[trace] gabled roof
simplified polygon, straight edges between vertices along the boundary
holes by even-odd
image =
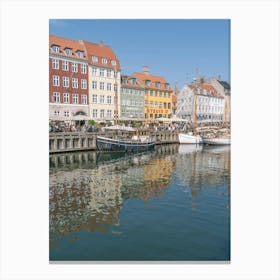
[[[86,53],[84,45],[78,41],[76,41],[60,37],[52,35],[49,35],[49,50],[51,55],[51,52],[52,54],[51,47],[54,45],[59,46],[59,50],[60,48],[58,55],[70,58],[81,59],[86,59]],[[73,49],[72,50],[72,55],[70,56],[65,54],[63,50],[67,48]],[[77,51],[82,51],[83,53],[83,58],[78,57],[76,54]],[[53,54],[57,54],[55,53],[53,53]]]
[[[120,63],[117,56],[116,56],[114,52],[110,46],[103,45],[103,43],[98,43],[100,44],[84,41],[83,42],[86,49],[87,53],[88,62],[93,65],[101,67],[115,69],[120,70]],[[98,58],[98,62],[91,61],[93,56],[95,56]],[[107,60],[107,64],[103,64],[101,60],[102,58],[106,58]],[[112,65],[112,60],[116,61],[116,66]]]
[[[144,89],[144,86],[143,85],[136,77],[127,75],[121,75],[121,87],[134,88],[140,89]],[[132,84],[130,81],[133,79],[136,79],[136,84]],[[125,83],[124,80],[127,79],[128,83]]]
[[[207,92],[206,96],[207,95],[208,96],[212,96],[223,97],[217,94],[217,90],[212,85],[204,84],[199,84],[198,83],[197,88],[204,90],[208,91]],[[187,86],[189,86],[189,88],[194,89],[195,87],[196,86],[192,84]],[[209,91],[211,92],[209,95]]]
[[[145,82],[147,80],[151,82],[151,84],[148,88],[154,89],[157,90],[159,89],[164,90],[172,90],[171,87],[168,89],[165,88],[165,84],[167,84],[166,80],[163,77],[159,76],[149,75],[142,73],[134,72],[133,75],[143,82]],[[159,82],[160,84],[160,88],[156,87],[156,82]],[[146,85],[145,87],[147,87]]]

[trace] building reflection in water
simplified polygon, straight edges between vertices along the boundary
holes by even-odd
[[[119,217],[124,200],[135,198],[147,200],[153,198],[160,197],[169,186],[174,166],[172,156],[177,150],[179,146],[173,145],[159,147],[155,152],[151,152],[138,155],[126,155],[121,153],[111,154],[102,154],[94,152],[87,152],[50,156],[50,188],[49,193],[50,231],[50,243],[53,247],[55,242],[62,237],[81,230],[107,232],[109,224],[118,226],[120,222]]]
[[[213,148],[191,145],[167,145],[157,147],[156,151],[137,155],[127,155],[120,153],[110,154],[106,153],[86,152],[50,156],[50,178],[49,201],[50,223],[50,244],[54,247],[57,240],[66,235],[84,230],[91,231],[107,232],[110,225],[118,226],[120,222],[120,212],[125,200],[136,198],[146,200],[163,197],[170,186],[172,177],[177,178],[180,182],[180,186],[189,190],[192,197],[192,207],[196,208],[196,201],[198,193],[203,191],[203,185],[217,187],[225,182],[228,186],[228,196],[230,196],[230,147]],[[76,240],[72,237],[72,241]]]

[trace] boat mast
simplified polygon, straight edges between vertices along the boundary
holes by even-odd
[[[194,96],[194,102],[193,107],[194,105],[193,113],[194,127],[194,131],[193,133],[195,137],[197,133],[197,124],[196,109],[197,109],[196,107],[196,103],[197,89],[198,73],[198,67],[196,67],[196,76],[195,81]]]

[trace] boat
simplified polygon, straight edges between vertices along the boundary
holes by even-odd
[[[179,133],[178,135],[178,139],[180,144],[200,144],[202,143],[202,139],[201,136],[197,135],[197,127],[196,106],[197,90],[198,92],[197,86],[198,74],[198,70],[196,67],[196,73],[195,86],[193,90],[194,94],[193,103],[193,114],[194,126],[193,133]]]
[[[202,143],[202,139],[201,136],[197,135],[195,135],[188,133],[179,133],[178,135],[178,139],[180,144],[200,144]]]
[[[203,143],[207,145],[230,145],[231,143],[231,139],[229,138],[221,138],[217,137],[219,138],[203,138]]]
[[[135,138],[130,140],[106,138],[106,137],[97,136],[96,141],[96,145],[98,150],[107,151],[112,151],[131,152],[135,152],[146,151],[154,149],[155,145],[155,141],[150,141],[146,139],[139,139],[141,138],[135,139]]]

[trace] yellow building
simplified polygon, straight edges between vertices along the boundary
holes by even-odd
[[[144,110],[145,118],[147,123],[152,123],[158,118],[171,118],[172,112],[172,93],[173,91],[170,85],[163,77],[150,75],[148,66],[143,66],[143,72],[139,73],[135,72],[133,75],[140,81],[141,81],[145,90],[144,102],[145,102],[144,106]]]

